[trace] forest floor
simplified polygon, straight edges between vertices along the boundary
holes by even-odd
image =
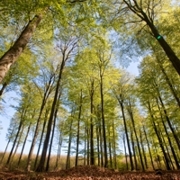
[[[13,171],[3,170],[0,171],[0,180],[180,180],[180,171],[168,171],[148,172],[119,172],[112,170],[107,169],[98,167],[96,166],[78,166],[78,167],[65,170],[55,171],[57,172],[38,173],[32,172],[26,173],[22,171],[16,170]]]

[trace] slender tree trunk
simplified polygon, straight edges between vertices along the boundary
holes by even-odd
[[[72,118],[69,126],[69,136],[68,149],[66,163],[66,169],[69,169],[70,167],[70,155],[71,149],[72,135],[72,129],[73,121]]]
[[[151,150],[148,138],[147,139],[147,134],[145,130],[145,128],[143,125],[143,130],[147,144],[150,157],[151,165],[152,163],[153,170],[155,170],[155,167],[153,161]]]
[[[104,96],[103,87],[104,89],[103,84],[103,76],[101,71],[101,67],[100,70],[100,89],[101,105],[101,111],[102,125],[103,139],[104,143],[103,141],[104,147],[104,167],[108,167],[108,156],[107,149],[106,130],[105,118],[104,113]]]
[[[84,167],[87,163],[87,142],[88,140],[86,136],[84,144]],[[84,134],[86,134],[87,137],[87,128],[85,123]]]
[[[6,165],[9,165],[11,158],[12,155],[16,144],[17,142],[18,137],[21,129],[23,125],[23,122],[22,117],[19,125],[18,130],[13,143],[10,153],[8,157],[8,159],[6,163]]]
[[[112,159],[112,148],[111,137],[110,128],[108,128],[108,138],[109,144],[108,142],[109,146],[108,148],[109,150],[109,157],[110,167],[111,169],[113,164]]]
[[[170,166],[169,166],[167,154],[166,155],[165,149],[163,145],[163,143],[158,130],[157,126],[156,126],[154,117],[153,113],[151,109],[150,102],[146,102],[148,103],[148,108],[151,118],[153,126],[154,129],[159,142],[160,147],[163,153],[165,159],[165,163],[167,170],[171,170]]]
[[[51,152],[53,144],[53,140],[55,131],[56,121],[58,111],[59,105],[60,102],[59,102],[58,102],[56,106],[56,109],[54,113],[54,120],[52,126],[53,130],[52,128],[52,133],[49,147],[49,151],[47,161],[46,167],[46,171],[50,170],[49,169],[49,166],[51,154]],[[62,95],[62,91],[61,89],[59,93],[58,100],[60,101],[61,93]]]
[[[101,154],[100,149],[100,143],[99,130],[98,126],[96,126],[96,130],[97,144],[97,154],[98,166],[100,166],[100,161],[101,163],[100,156],[100,152]]]
[[[168,140],[169,146],[171,150],[173,156],[177,169],[180,169],[180,165],[179,164],[178,159],[174,150],[170,137],[167,129],[164,121],[163,116],[161,112],[161,110],[159,104],[158,99],[156,99],[157,104],[160,114],[162,123],[166,134],[166,136]]]
[[[115,139],[116,141],[115,133],[115,129],[114,120],[112,124],[113,130],[113,162],[114,166],[113,164],[114,169],[117,169],[117,162],[116,149],[116,143]]]
[[[125,136],[123,134],[123,138],[124,150],[125,154],[126,166],[126,170],[130,169],[128,167],[128,162],[126,149]]]
[[[101,167],[105,166],[104,165],[104,158],[103,145],[102,131],[101,124],[99,127],[99,133],[100,141],[100,145],[101,159]]]
[[[80,92],[79,108],[78,120],[77,129],[77,134],[76,149],[76,153],[75,164],[75,168],[78,164],[78,159],[79,149],[79,145],[80,139],[79,141],[80,137],[80,123],[81,117],[82,103],[82,88]]]
[[[180,151],[180,141],[172,125],[170,120],[166,109],[162,99],[158,90],[158,97],[160,101],[164,114],[167,122],[173,135],[177,145]]]
[[[133,132],[132,131],[130,132],[131,136],[131,141],[133,153],[134,161],[135,166],[135,170],[138,170],[139,169],[138,164],[137,157],[138,157],[136,153],[135,142],[134,141]]]
[[[38,14],[40,15],[35,15],[33,19],[30,21],[29,22],[25,28],[22,32],[18,39],[16,40],[14,44],[0,59],[0,84],[4,78],[10,67],[19,57],[25,48],[33,34],[40,22],[42,18],[42,14]]]
[[[89,148],[90,150],[89,146],[90,148],[90,135],[89,128],[86,128],[87,142],[87,152],[86,150],[87,156],[87,165],[90,165],[90,153]]]
[[[51,107],[51,111],[50,116],[48,122],[47,128],[47,132],[45,138],[42,152],[41,156],[40,161],[36,170],[37,172],[41,172],[44,171],[44,168],[48,146],[50,138],[51,130],[52,125],[54,116],[55,115],[55,111],[57,107],[57,103],[60,91],[60,87],[62,78],[63,70],[65,66],[66,61],[69,59],[69,56],[76,46],[77,45],[77,41],[76,41],[72,43],[72,47],[69,47],[69,50],[66,44],[62,49],[61,47],[62,59],[62,60],[59,71],[58,78],[56,85],[55,92],[52,105]]]
[[[95,161],[94,154],[94,129],[93,116],[92,116],[94,112],[94,80],[95,79],[91,80],[91,84],[90,97],[90,110],[91,114],[90,121],[90,164],[93,165],[94,165]]]
[[[130,144],[128,132],[126,121],[124,109],[124,105],[121,93],[118,98],[117,96],[117,99],[121,108],[122,115],[123,119],[123,122],[125,130],[126,137],[128,150],[129,151],[130,163],[131,167],[131,171],[134,170],[134,163],[133,162],[131,149]]]
[[[30,171],[31,170],[31,166],[32,158],[33,153],[36,142],[39,132],[40,125],[41,121],[41,117],[43,113],[44,108],[46,104],[48,98],[52,90],[52,88],[51,88],[54,81],[55,75],[56,74],[52,74],[48,81],[47,86],[45,89],[45,90],[42,101],[39,114],[37,121],[35,130],[33,138],[31,144],[30,150],[28,156],[27,162],[26,171]],[[37,161],[37,160],[36,161],[34,165],[35,168]],[[38,158],[37,155],[36,157]],[[39,151],[38,152],[39,154]]]
[[[46,109],[45,116],[42,129],[41,135],[38,148],[36,155],[34,166],[33,170],[34,169],[35,171],[38,160],[39,154],[41,147],[43,139],[43,137],[46,125],[47,121],[47,118],[49,113],[49,109]]]
[[[176,70],[179,75],[180,75],[180,61],[178,57],[177,57],[175,53],[170,46],[166,41],[160,34],[158,30],[154,24],[154,23],[151,17],[150,17],[151,15],[146,13],[142,8],[140,4],[139,6],[136,0],[134,2],[134,4],[131,4],[131,2],[126,0],[123,0],[123,1],[133,13],[135,13],[141,20],[145,22],[150,29],[152,34],[153,34],[154,38],[158,41],[159,45],[160,45],[171,62],[173,66]],[[152,7],[147,7],[149,8],[148,12],[154,12],[154,10],[150,9]]]
[[[51,154],[53,143],[55,129],[56,123],[56,121],[58,109],[59,105],[56,109],[54,118],[52,126],[53,126],[52,129],[51,138],[50,142],[48,155],[46,165],[45,171],[47,172],[49,169],[50,160]],[[59,94],[59,98],[60,100],[60,96]]]
[[[173,86],[173,85],[170,80],[162,64],[159,60],[158,57],[156,58],[159,66],[165,78],[171,92],[174,97],[175,101],[176,99],[177,104],[179,107],[180,109],[180,99],[177,94]]]
[[[130,100],[129,101],[127,109],[128,113],[129,113],[132,124],[133,129],[135,136],[137,144],[139,154],[141,165],[143,172],[145,169],[144,164],[141,151],[140,146],[139,140],[136,129],[135,124],[134,118],[132,110],[132,106]]]
[[[24,150],[27,140],[29,133],[32,123],[30,121],[30,124],[29,124],[25,138],[23,142],[23,144],[20,155],[19,159],[17,164],[19,168],[20,163]],[[33,117],[32,116],[32,118],[33,118]]]
[[[11,163],[12,163],[15,156],[17,152],[17,148],[18,149],[21,142],[24,129],[24,124],[21,129],[21,131],[19,135],[18,140],[16,144],[16,146],[11,159]]]
[[[160,137],[161,135],[162,142],[165,148],[166,155],[168,160],[169,165],[173,171],[174,168],[175,170],[174,165],[172,162],[171,156],[170,155],[169,148],[166,141],[163,133],[164,131],[162,133],[162,131],[159,125],[157,125],[159,131]]]
[[[5,82],[2,84],[2,87],[0,91],[0,95],[1,97],[3,93],[8,84]]]
[[[140,132],[140,141],[142,149],[143,156],[145,164],[146,169],[148,169],[148,166],[147,159],[145,151],[144,146],[142,135],[141,128],[139,132]]]
[[[52,105],[51,110],[50,116],[48,121],[47,130],[45,138],[42,152],[39,164],[36,170],[37,172],[41,172],[44,171],[44,168],[46,156],[48,148],[49,141],[51,132],[52,125],[55,112],[55,111],[57,104],[59,94],[61,78],[62,78],[62,74],[65,63],[65,57],[63,57],[63,58],[59,72],[58,79],[56,86],[55,94],[54,97]]]

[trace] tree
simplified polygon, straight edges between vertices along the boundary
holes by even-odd
[[[158,42],[159,44],[162,48],[179,75],[180,75],[180,60],[169,44],[161,34],[155,23],[158,19],[159,21],[158,11],[162,11],[161,8],[162,5],[166,5],[171,3],[167,0],[166,2],[156,1],[146,0],[148,1],[136,0],[123,0],[115,3],[117,5],[119,2],[119,8],[118,13],[121,17],[125,16],[130,17],[124,22],[127,23],[139,23],[140,26],[141,24],[143,29],[139,30],[139,34],[145,27],[147,25],[150,31],[149,32]],[[126,28],[129,28],[128,24]]]
[[[68,24],[68,23],[73,21],[78,22],[79,20],[79,16],[76,16],[76,12],[78,8],[81,8],[81,12],[85,17],[87,12],[85,12],[84,8],[87,6],[88,2],[84,1],[67,1],[66,3],[63,1],[56,1],[56,0],[52,2],[47,1],[33,2],[28,2],[28,7],[27,5],[27,1],[26,3],[22,2],[21,1],[17,3],[16,1],[6,1],[6,3],[1,3],[0,6],[2,10],[5,14],[8,13],[12,13],[14,16],[15,20],[21,19],[21,13],[25,13],[23,21],[29,19],[27,24],[17,39],[11,47],[4,54],[0,59],[0,83],[1,83],[9,69],[12,64],[17,61],[17,60],[22,53],[29,42],[36,29],[42,20],[46,13],[51,11],[55,13],[53,15],[58,14],[56,17],[59,22],[60,18],[62,21],[61,17],[58,17],[60,13],[63,17],[66,12],[68,16],[68,14],[72,4],[78,4],[73,6],[76,11],[71,11],[75,14],[74,15],[73,17],[70,13],[69,19],[68,18],[64,18],[64,24]],[[67,10],[65,13],[64,11],[64,7],[65,5]],[[86,5],[82,6],[81,5],[81,3],[83,3]],[[31,19],[33,13],[34,17],[32,18]],[[78,17],[75,20],[74,17]],[[26,8],[30,7],[30,9]],[[90,10],[89,7],[88,10]],[[53,20],[56,21],[56,19]],[[7,17],[10,18],[12,17]],[[80,19],[82,18],[81,16]]]

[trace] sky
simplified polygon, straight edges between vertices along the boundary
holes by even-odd
[[[15,112],[15,110],[10,106],[13,105],[17,105],[17,102],[13,99],[18,95],[13,92],[8,92],[10,93],[6,93],[4,98],[5,102],[3,102],[4,112],[0,111],[0,127],[2,127],[2,129],[0,129],[0,152],[4,152],[5,149],[7,144],[6,135],[7,131],[9,127],[10,121],[13,116],[13,115]],[[126,70],[131,74],[134,76],[137,76],[139,74],[138,71],[138,66],[140,62],[131,62],[129,66]],[[25,153],[29,151],[30,143],[27,143],[24,151]],[[10,151],[11,146],[9,144],[8,151]]]

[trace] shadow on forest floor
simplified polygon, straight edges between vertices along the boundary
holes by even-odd
[[[67,170],[53,171],[55,172],[39,173],[31,172],[27,173],[18,170],[10,171],[3,169],[5,170],[0,170],[0,180],[64,180],[115,180],[180,180],[180,171],[161,171],[160,173],[152,172],[119,172],[108,169],[102,168],[95,166],[79,166]]]

